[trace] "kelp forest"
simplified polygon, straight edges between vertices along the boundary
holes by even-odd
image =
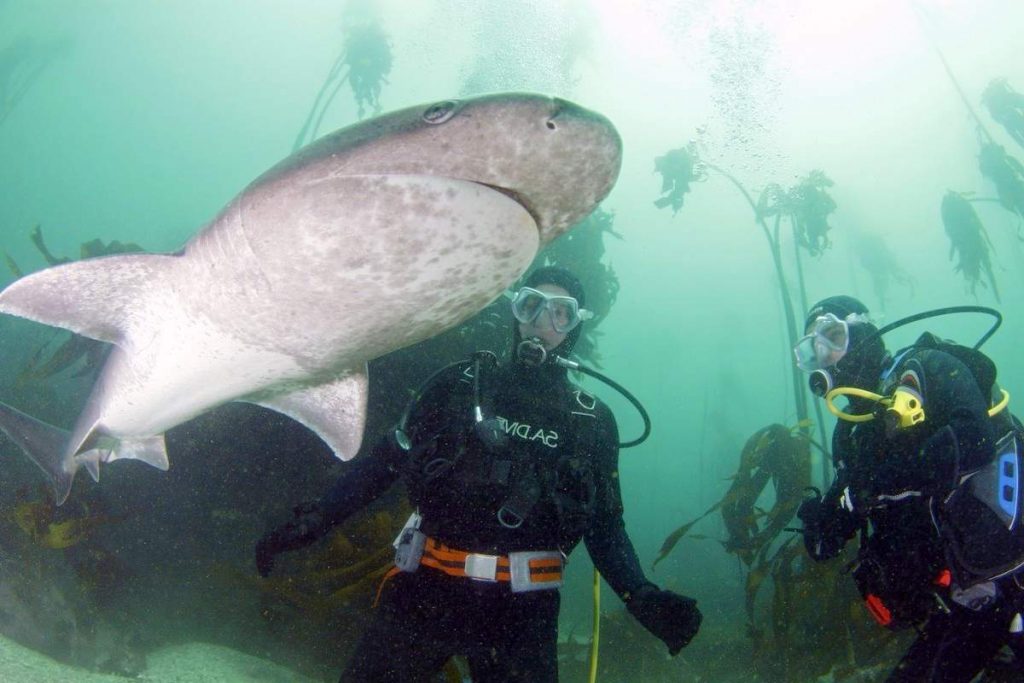
[[[303,552],[281,554],[273,575],[260,578],[253,567],[253,544],[262,534],[320,496],[345,466],[303,425],[253,404],[232,402],[166,433],[175,466],[166,473],[126,462],[106,469],[99,487],[80,473],[72,496],[61,506],[13,442],[0,437],[0,635],[74,667],[144,681],[148,656],[165,643],[208,639],[283,664],[315,680],[332,680],[361,635],[383,578],[393,564],[393,541],[411,511],[399,486]],[[854,541],[834,560],[817,564],[808,559],[796,510],[805,499],[832,482],[832,418],[790,356],[778,359],[780,381],[764,394],[787,415],[767,424],[742,422],[742,448],[711,453],[732,476],[701,482],[713,498],[686,508],[667,506],[655,534],[668,533],[655,556],[640,556],[653,581],[672,581],[670,556],[721,555],[736,572],[743,627],[729,631],[705,626],[695,647],[672,660],[616,599],[599,606],[597,624],[564,620],[558,644],[561,680],[640,681],[871,681],[889,671],[913,636],[877,627],[849,575],[859,552]],[[906,258],[876,226],[841,227],[835,219],[844,170],[808,165],[797,177],[739,169],[703,131],[659,137],[658,156],[643,155],[646,205],[684,234],[690,227],[691,200],[713,185],[722,187],[747,218],[716,227],[725,234],[757,234],[752,261],[771,265],[772,288],[788,350],[803,337],[810,292],[822,291],[810,268],[841,244],[851,272],[864,279],[882,310],[898,294],[925,287]],[[934,212],[919,217],[923,231],[949,255],[942,272],[964,295],[1002,301],[1010,299],[991,232],[1011,224],[1014,238],[1024,244],[1024,85],[996,72],[980,93],[965,89],[934,36],[928,40],[954,97],[973,127],[974,182],[927,196]],[[318,66],[316,88],[296,106],[285,144],[296,151],[328,133],[340,110],[353,122],[393,109],[391,80],[405,66],[396,31],[372,2],[348,2],[336,32],[330,60]],[[83,336],[5,316],[0,319],[0,355],[9,361],[0,375],[3,401],[51,425],[71,426],[111,347]],[[392,430],[424,381],[437,369],[484,349],[508,359],[514,322],[506,296],[454,329],[371,362],[364,452]],[[575,348],[576,361],[600,370],[609,317],[629,282],[617,272],[608,247],[645,238],[624,206],[607,202],[541,252],[524,275],[543,265],[565,266],[580,278],[592,313]],[[145,240],[119,241],[104,233],[65,250],[72,226],[35,221],[3,226],[4,284],[43,268],[83,259],[157,250]],[[0,131],[50,71],[59,70],[73,48],[61,42],[21,39],[0,45]],[[485,24],[469,41],[477,56],[460,74],[462,94],[511,90],[534,63],[500,59],[494,49],[502,24]],[[570,93],[589,43],[574,33],[542,55]],[[710,395],[695,390],[693,410],[715,429]],[[444,681],[469,681],[463,660],[449,661]],[[704,439],[679,448],[683,457],[697,459]],[[573,380],[591,389],[593,380],[577,372]]]
[[[797,421],[793,425],[771,424],[754,430],[736,457],[736,469],[719,500],[697,517],[686,522],[666,537],[653,566],[674,552],[686,552],[685,545],[709,543],[735,558],[745,578],[743,599],[754,656],[753,669],[767,681],[794,682],[817,680],[873,680],[890,669],[909,643],[909,636],[878,629],[848,575],[857,560],[856,543],[849,544],[839,558],[820,564],[808,560],[795,512],[805,497],[826,488],[832,479],[830,445],[820,401],[815,401],[811,415],[805,377],[794,368],[792,394]],[[654,171],[663,181],[654,205],[660,209],[669,208],[685,222],[685,196],[716,178],[729,183],[750,207],[754,226],[763,233],[777,277],[778,290],[791,348],[803,334],[801,312],[809,308],[803,261],[819,257],[832,247],[830,216],[838,207],[830,192],[835,183],[823,169],[813,169],[789,188],[778,182],[767,182],[756,198],[729,170],[706,158],[699,137],[654,159]],[[993,122],[1024,150],[1024,96],[1004,78],[994,77],[982,93],[971,95],[963,90],[941,50],[932,44],[951,85],[977,127],[978,186],[954,189],[934,198],[937,209],[931,231],[948,239],[952,274],[961,276],[970,294],[987,289],[998,303],[1001,295],[993,266],[996,256],[979,208],[994,205],[1013,216],[1019,239],[1024,240],[1024,165],[988,131]],[[884,305],[892,284],[912,289],[915,280],[891,252],[881,235],[864,231],[851,239],[859,266],[868,273],[877,300]],[[720,519],[725,538],[700,531],[714,515]],[[984,120],[975,103],[981,103],[990,120]]]

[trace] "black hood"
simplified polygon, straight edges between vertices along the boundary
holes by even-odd
[[[865,304],[856,298],[845,295],[837,295],[823,299],[810,308],[805,319],[804,331],[819,317],[829,313],[848,323],[850,337],[846,354],[830,371],[832,376],[833,386],[855,387],[871,391],[876,390],[887,355],[883,340],[877,333],[878,329],[873,323],[849,320],[853,315],[868,316],[869,311]]]
[[[535,288],[545,284],[553,285],[563,288],[571,296],[576,299],[578,304],[581,309],[585,307],[585,294],[582,285],[576,276],[566,269],[558,266],[545,266],[535,270],[523,281],[522,286]],[[556,367],[553,361],[554,355],[568,359],[582,332],[583,322],[570,331],[560,345],[548,353],[548,358],[543,367]],[[513,317],[512,326],[512,359],[516,362],[516,350],[522,340],[519,330],[519,323]]]
[[[888,355],[881,337],[877,334],[878,330],[872,323],[850,323],[848,351],[833,369],[833,378],[835,386],[850,386],[872,391],[876,390]]]
[[[870,315],[867,307],[860,301],[854,297],[843,295],[837,295],[822,300],[817,303],[809,310],[805,319],[804,331],[818,317],[831,313],[841,320],[846,320],[848,316],[855,314],[864,315]]]

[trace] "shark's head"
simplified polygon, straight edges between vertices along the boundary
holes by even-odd
[[[524,206],[536,220],[542,244],[549,242],[588,214],[611,191],[621,166],[622,142],[613,125],[605,117],[562,99],[527,93],[504,93],[463,100],[450,100],[402,110],[337,131],[314,143],[265,174],[257,183],[269,182],[301,167],[320,168],[326,173],[346,175],[373,174],[402,174],[439,176],[471,181],[502,191]]]

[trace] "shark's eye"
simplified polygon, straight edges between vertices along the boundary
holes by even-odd
[[[422,118],[426,123],[433,124],[440,124],[446,122],[454,115],[457,105],[457,101],[449,100],[433,104],[424,111]]]

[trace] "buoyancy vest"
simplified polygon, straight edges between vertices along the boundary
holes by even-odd
[[[522,397],[499,403],[494,396],[510,380],[501,369],[485,370],[492,377],[480,377],[480,409],[492,422],[499,439],[482,439],[474,426],[473,365],[468,363],[437,378],[436,387],[425,387],[421,392],[423,403],[414,413],[430,413],[422,423],[413,426],[416,433],[405,476],[411,500],[420,507],[435,510],[434,520],[448,513],[456,516],[495,515],[493,522],[508,531],[521,527],[540,505],[557,515],[557,532],[548,541],[553,545],[572,545],[578,541],[594,511],[598,473],[599,403],[594,396],[565,381],[542,387],[547,394],[531,401],[528,412],[548,414],[558,433],[522,421],[519,414],[501,415],[505,410],[514,410]],[[550,451],[551,461],[538,461],[536,451]]]
[[[1003,577],[1024,568],[1024,496],[1020,496],[1024,427],[1009,410],[1003,409],[990,417],[996,433],[996,445],[989,460],[973,469],[959,472],[956,485],[943,499],[932,501],[935,524],[944,541],[954,583],[962,588]],[[936,349],[957,358],[970,372],[983,396],[989,397],[990,405],[996,405],[1002,400],[1002,393],[997,381],[997,366],[988,356],[979,350],[925,333],[915,342],[915,348]]]

